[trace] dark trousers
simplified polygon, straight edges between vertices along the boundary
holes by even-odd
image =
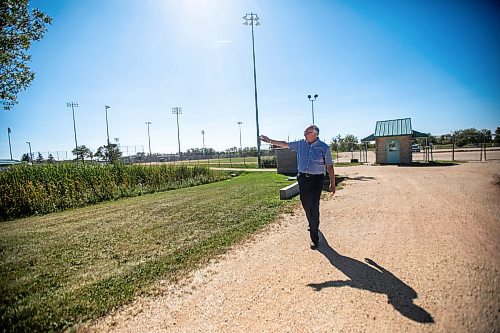
[[[309,224],[311,241],[318,243],[319,237],[318,233],[320,220],[319,205],[321,193],[324,181],[324,175],[313,175],[299,174],[297,179],[298,181],[300,193],[300,199]]]

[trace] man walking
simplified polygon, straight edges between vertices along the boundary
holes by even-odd
[[[288,148],[297,153],[298,170],[298,174],[297,178],[299,186],[301,203],[305,211],[308,222],[311,241],[310,245],[311,249],[317,249],[319,241],[319,203],[325,175],[326,171],[328,172],[330,179],[329,189],[334,195],[335,191],[335,180],[333,162],[329,146],[318,138],[319,128],[315,125],[310,125],[305,129],[304,134],[305,139],[288,143],[289,142],[274,140],[264,135],[259,136],[261,141],[283,148]]]

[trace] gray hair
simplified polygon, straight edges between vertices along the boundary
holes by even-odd
[[[319,129],[316,125],[313,124],[309,126],[304,130],[307,131],[308,129],[312,129],[319,135],[320,130]]]

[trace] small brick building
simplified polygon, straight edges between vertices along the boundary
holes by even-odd
[[[363,142],[375,141],[376,145],[376,164],[398,164],[407,165],[412,163],[412,139],[419,137],[425,137],[429,135],[413,130],[411,124],[411,118],[405,118],[403,119],[388,120],[382,121],[377,121],[374,134],[371,135],[361,140]]]

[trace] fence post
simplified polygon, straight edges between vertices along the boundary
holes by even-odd
[[[452,135],[452,160],[454,163],[455,159],[455,137],[456,136]]]
[[[483,143],[484,157],[484,161],[486,161],[486,143]]]

